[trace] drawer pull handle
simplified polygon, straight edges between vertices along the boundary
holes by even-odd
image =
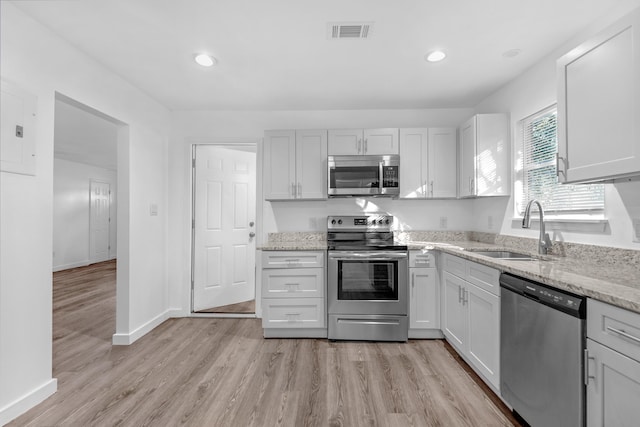
[[[302,314],[300,313],[285,313],[286,316],[299,316]]]
[[[640,338],[634,336],[625,332],[626,331],[621,330],[611,327],[607,326],[606,329],[609,331],[622,336],[628,339],[633,341],[638,344],[640,344]]]

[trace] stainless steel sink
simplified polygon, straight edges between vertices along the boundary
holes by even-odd
[[[497,259],[506,260],[528,261],[535,260],[531,255],[518,253],[509,251],[473,251],[473,253]]]

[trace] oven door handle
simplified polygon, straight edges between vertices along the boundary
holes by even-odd
[[[329,253],[328,256],[330,259],[345,260],[366,260],[387,261],[390,259],[406,259],[408,256],[406,252],[368,252],[364,253],[338,253]]]

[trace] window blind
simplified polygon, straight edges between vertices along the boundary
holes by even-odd
[[[545,211],[556,214],[566,214],[590,212],[604,209],[604,184],[584,184],[576,185],[562,184],[558,182],[556,171],[557,135],[557,121],[556,106],[552,107],[523,119],[521,123],[523,147],[522,156],[523,175],[521,196],[516,200],[518,213],[522,214],[528,202],[533,199],[539,200]]]

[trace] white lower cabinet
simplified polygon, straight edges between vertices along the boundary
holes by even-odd
[[[441,338],[442,334],[440,330],[439,299],[439,288],[435,257],[434,252],[410,251],[409,258],[409,273],[410,287],[409,298],[410,302],[409,307],[409,330],[408,334],[409,338]]]
[[[263,328],[324,328],[326,323],[325,319],[324,298],[283,298],[281,299],[266,299],[263,303]]]
[[[447,254],[443,254],[442,291],[442,306],[441,323],[442,331],[449,342],[470,365],[495,391],[499,391],[500,327],[499,271],[474,262]],[[484,271],[481,288],[471,281],[477,281],[477,270]],[[446,269],[447,265],[457,266],[452,272]],[[492,278],[488,284],[484,282]]]
[[[262,262],[262,324],[265,337],[307,337],[322,338],[327,336],[326,315],[325,251],[263,251]]]
[[[468,311],[462,301],[462,292],[466,287],[468,283],[456,276],[444,270],[442,278],[443,280],[442,319],[442,329],[445,336],[451,345],[459,352],[464,353],[467,342],[468,328]]]
[[[636,426],[640,417],[640,315],[617,307],[589,299],[587,307],[587,333],[586,368],[587,382],[586,392],[587,400],[587,427]]]

